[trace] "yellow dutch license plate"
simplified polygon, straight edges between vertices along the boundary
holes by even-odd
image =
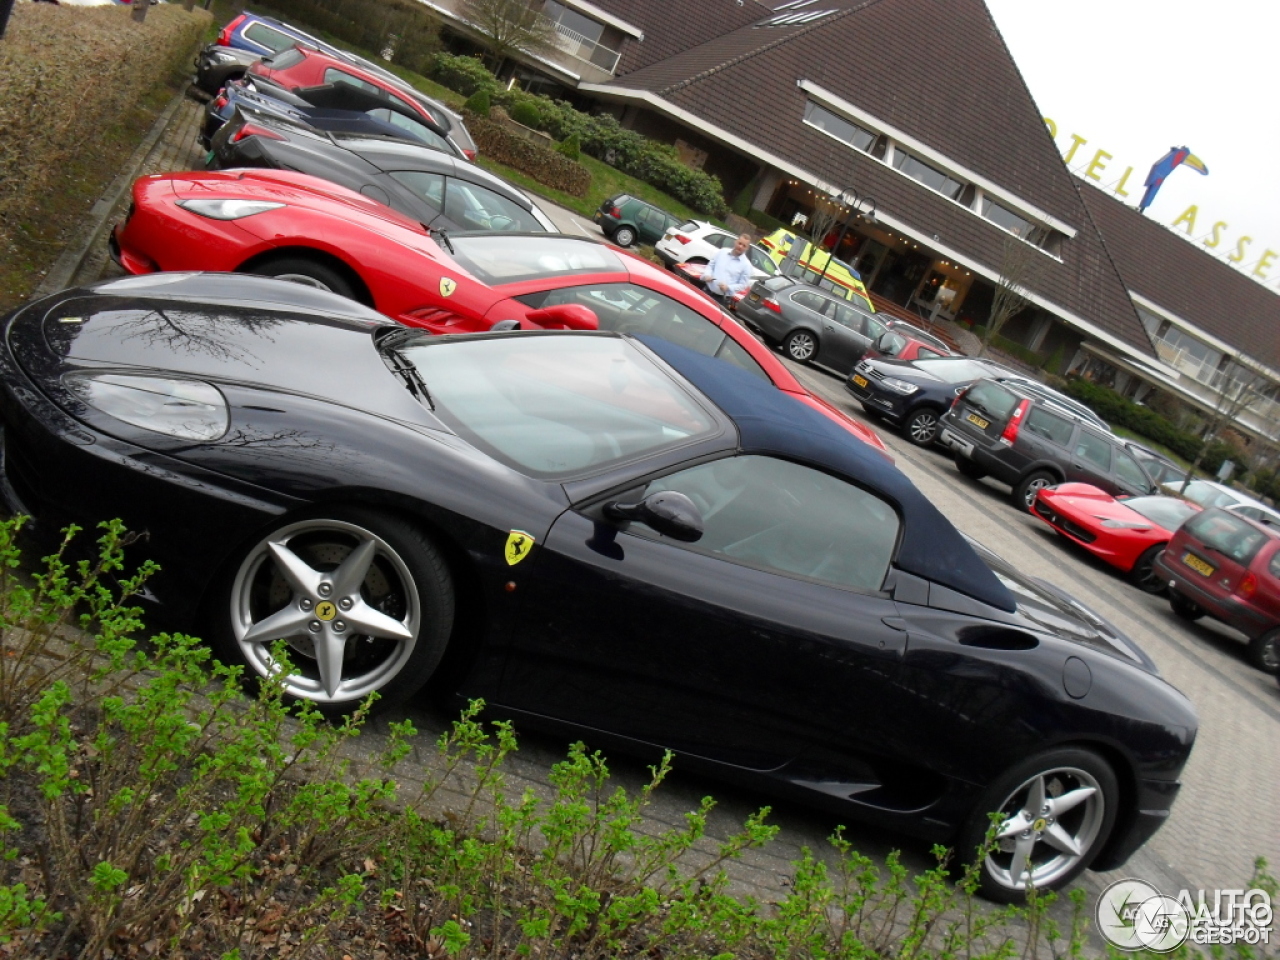
[[[857,386],[861,388],[866,388],[868,381],[860,375],[854,375],[852,379]]]
[[[986,429],[989,425],[989,421],[971,412],[966,419],[981,429]]]
[[[1198,557],[1190,553],[1185,553],[1182,558],[1183,563],[1187,566],[1206,577],[1211,577],[1214,573],[1216,568]]]

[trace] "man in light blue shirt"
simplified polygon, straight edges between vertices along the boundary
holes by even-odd
[[[728,306],[734,295],[745,291],[752,281],[752,268],[746,252],[752,238],[745,233],[738,236],[732,248],[720,250],[712,259],[705,268],[702,279],[708,292],[723,305]]]

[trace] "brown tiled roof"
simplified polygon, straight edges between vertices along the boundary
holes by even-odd
[[[1247,355],[1280,370],[1280,296],[1254,280],[1102,190],[1082,183],[1081,192],[1128,289]]]
[[[1046,258],[1046,270],[1035,291],[1064,310],[1086,319],[1148,357],[1155,355],[1116,270],[1091,223],[1073,177],[1067,171],[1031,97],[982,1],[974,0],[821,0],[810,7],[837,10],[832,16],[798,27],[743,27],[612,81],[614,89],[645,91],[834,184],[849,184],[877,199],[880,211],[931,236],[971,261],[999,272],[1006,234],[996,226],[867,156],[856,153],[802,122],[806,96],[796,81],[809,79],[1077,230],[1076,238],[1064,242],[1061,263]]]
[[[619,76],[667,59],[741,26],[768,17],[783,0],[774,0],[767,4],[752,0],[699,0],[695,3],[678,0],[592,0],[593,5],[644,30],[644,41],[629,38],[625,41],[617,71]]]

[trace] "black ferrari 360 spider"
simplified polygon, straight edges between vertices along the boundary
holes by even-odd
[[[1134,644],[1101,618],[1045,583],[1026,579],[965,539],[894,466],[824,417],[731,365],[658,339],[601,332],[507,332],[436,338],[393,324],[349,300],[283,281],[215,274],[157,274],[67,291],[22,307],[5,319],[0,364],[4,499],[45,527],[117,516],[150,535],[141,548],[163,565],[149,589],[168,616],[207,634],[221,657],[261,676],[279,669],[271,649],[282,639],[292,648],[288,692],[339,714],[373,692],[392,703],[447,675],[450,692],[482,697],[500,713],[645,753],[668,747],[692,765],[974,851],[994,810],[1004,815],[996,849],[984,860],[984,892],[1003,901],[1064,884],[1086,867],[1116,868],[1165,820],[1196,733],[1196,713]]]

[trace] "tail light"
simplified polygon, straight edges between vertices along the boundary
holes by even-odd
[[[621,209],[617,206],[611,206],[607,212],[608,216],[619,219],[621,218]]]
[[[691,242],[692,238],[683,234],[678,233],[673,236],[675,240],[682,245],[685,245]]]
[[[949,408],[954,408],[959,402],[963,398],[968,394],[969,387],[965,387],[957,390]]]
[[[475,150],[471,149],[464,149],[463,152],[467,159],[471,161],[475,161],[477,154]]]
[[[1022,399],[1014,410],[1000,437],[1000,442],[1011,446],[1016,439],[1023,418],[1030,405],[1030,399]]]
[[[216,45],[227,46],[231,46],[231,38],[239,24],[245,20],[247,15],[242,13],[227,24],[220,32],[216,40]]]
[[[1241,580],[1236,591],[1239,596],[1246,599],[1252,598],[1257,590],[1258,582],[1257,578],[1253,572],[1247,571]]]
[[[232,143],[237,143],[251,136],[256,136],[279,141],[286,141],[285,137],[269,129],[250,123],[245,123],[230,139]]]
[[[773,298],[766,298],[762,300],[762,305],[776,313],[782,314],[781,306],[777,300]]]
[[[225,95],[220,94],[214,99],[213,106],[214,110],[219,111],[226,107],[229,101]]]

